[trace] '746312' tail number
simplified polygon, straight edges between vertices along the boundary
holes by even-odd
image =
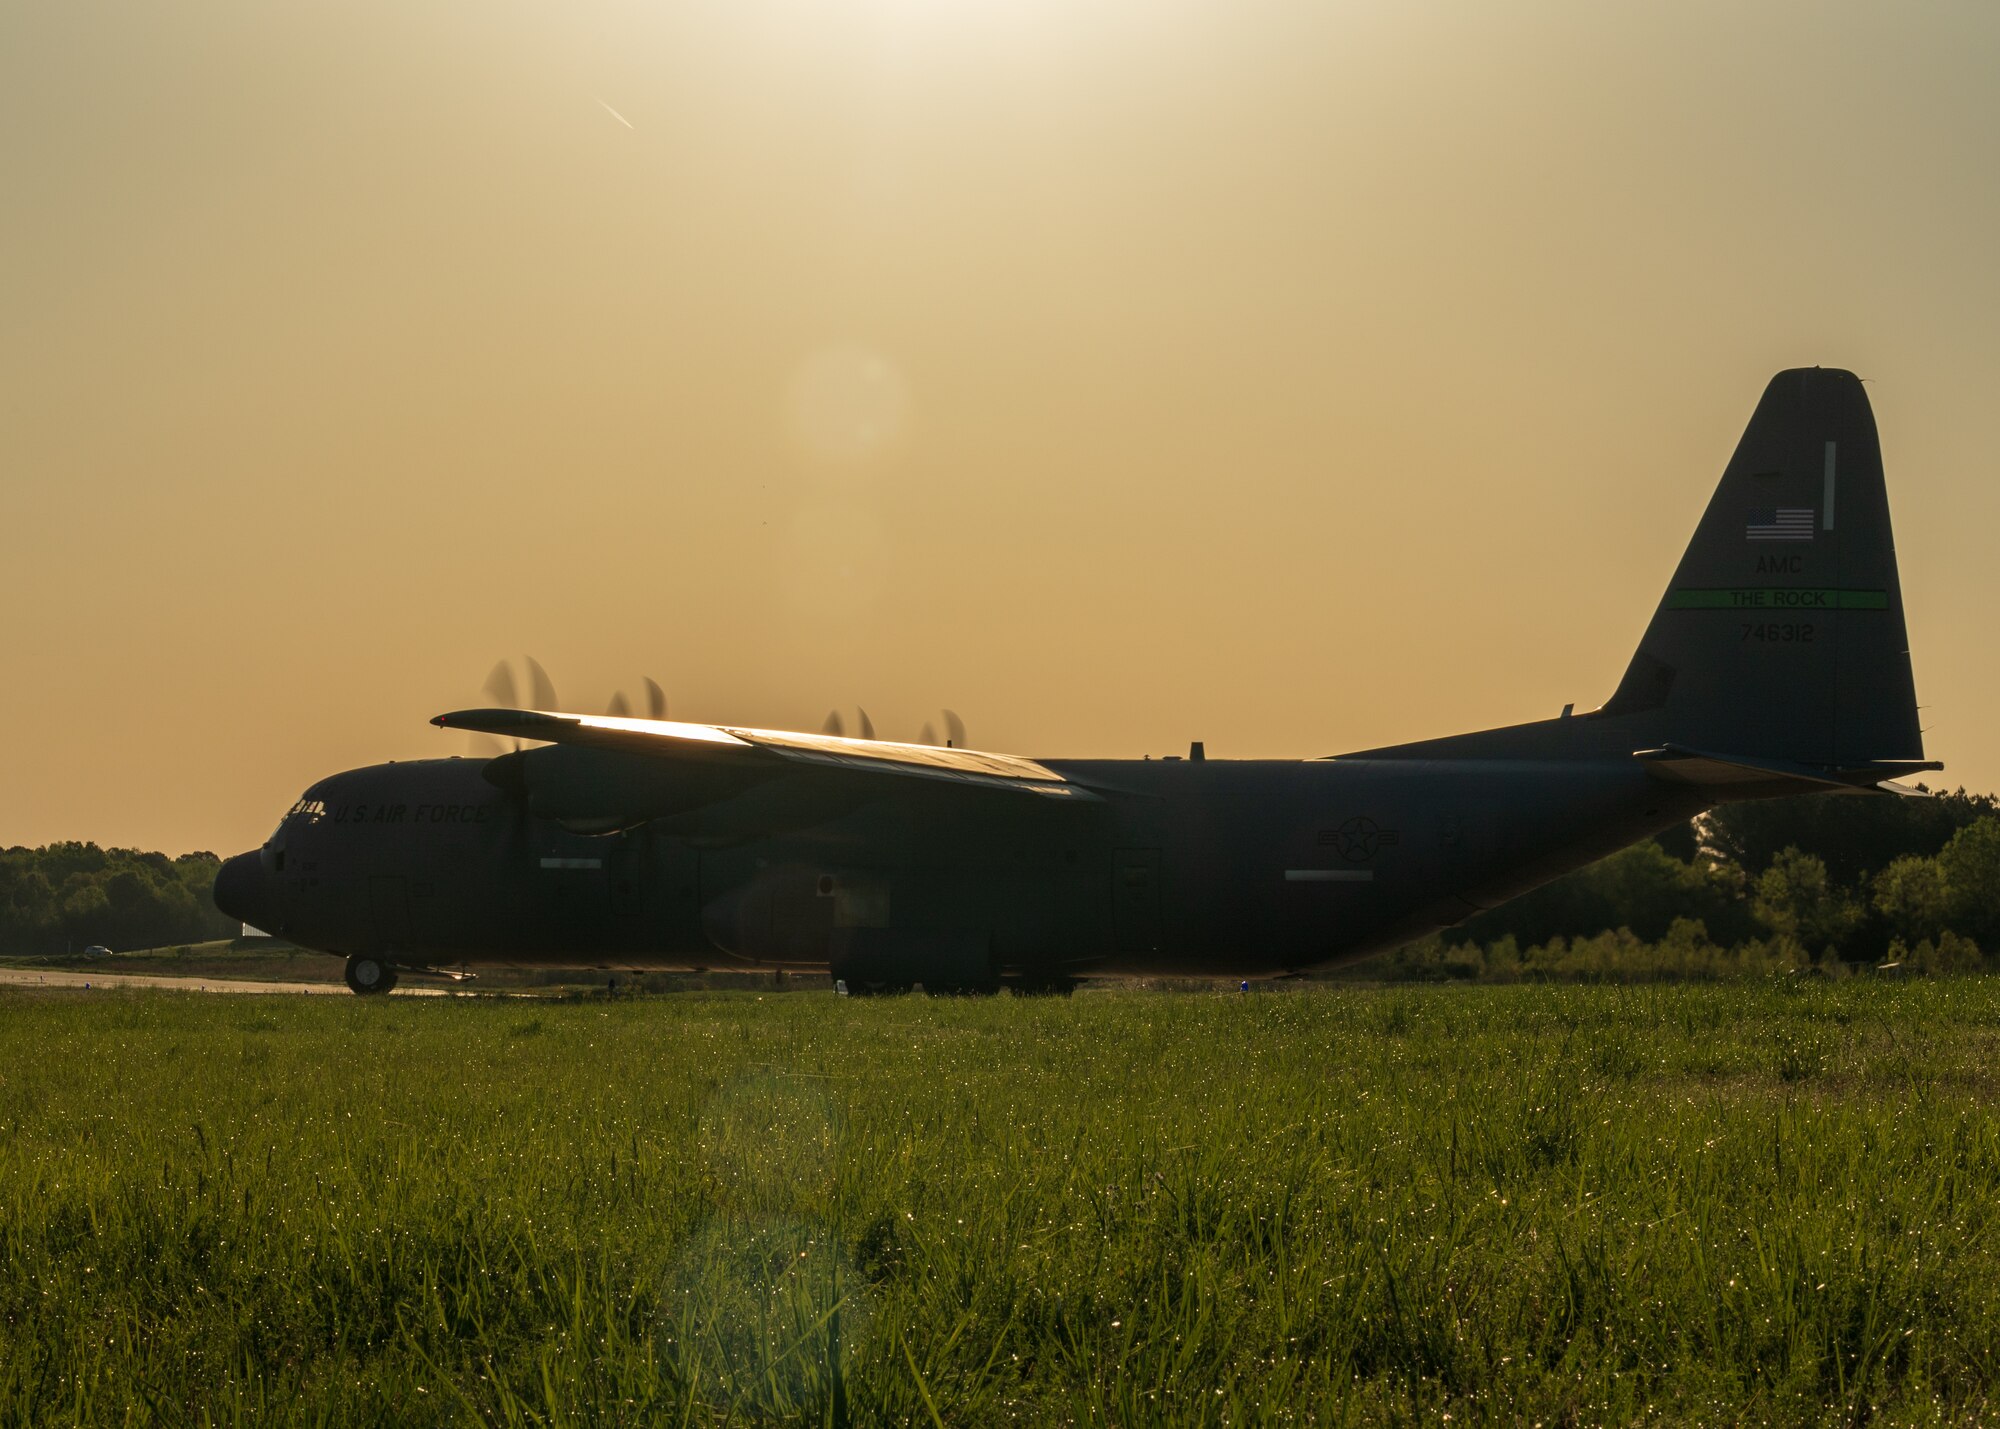
[[[1742,638],[1744,642],[1755,641],[1773,643],[1811,643],[1815,637],[1815,625],[1811,623],[1777,622],[1741,623]]]

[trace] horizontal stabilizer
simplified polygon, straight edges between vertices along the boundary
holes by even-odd
[[[1841,767],[1817,766],[1765,758],[1711,753],[1670,744],[1658,748],[1636,751],[1632,757],[1643,762],[1653,776],[1685,784],[1715,787],[1780,784],[1802,786],[1790,792],[1811,792],[1813,787],[1825,792],[1907,792],[1899,788],[1883,789],[1885,782],[1903,776],[1943,768],[1937,761],[1887,760]]]
[[[709,764],[725,763],[786,764],[865,775],[898,776],[964,786],[993,788],[1059,799],[1094,801],[1098,797],[1037,762],[1016,756],[969,750],[812,734],[620,717],[501,709],[479,709],[446,713],[431,720],[437,727],[482,732],[499,736],[602,749],[667,761]]]

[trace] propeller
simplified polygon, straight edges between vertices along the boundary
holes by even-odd
[[[836,737],[843,737],[845,729],[844,721],[839,710],[831,710],[823,723],[821,732]],[[874,740],[876,736],[872,721],[864,708],[857,707],[858,721],[858,738],[865,740]]]
[[[494,701],[496,706],[504,708],[519,708],[516,684],[511,666],[503,660],[498,662],[484,684],[484,690]]]
[[[514,679],[514,666],[501,659],[486,677],[486,696],[497,706],[514,710],[520,709],[520,680]],[[521,657],[528,668],[528,686],[536,707],[551,710],[558,707],[556,690],[541,662],[529,653]],[[490,735],[474,735],[471,746],[485,755],[502,755],[520,749],[520,740],[503,743]]]
[[[521,692],[522,684],[510,662],[503,660],[497,663],[485,681],[484,690],[495,706],[512,709],[522,708]],[[562,708],[560,699],[544,667],[532,657],[524,657],[525,680],[531,708],[557,712]],[[643,677],[644,701],[648,719],[666,719],[667,701],[663,688],[652,677]],[[621,690],[613,694],[606,707],[607,715],[629,717],[633,708],[631,699]]]
[[[947,709],[941,711],[946,733],[943,748],[966,748],[966,729],[963,721],[954,711]],[[935,746],[939,743],[934,725],[927,720],[921,730],[918,743]]]
[[[528,672],[531,692],[535,708],[544,711],[558,711],[561,707],[559,699],[547,673],[533,657],[524,657]]]
[[[496,708],[522,709],[521,682],[510,662],[504,659],[496,663],[484,682],[483,689]],[[559,710],[560,702],[551,680],[542,665],[531,656],[523,656],[526,682],[533,708],[548,711]],[[490,755],[520,750],[523,746],[518,739],[505,743],[492,736],[475,733],[472,739],[475,750]]]
[[[667,701],[664,691],[657,681],[649,677],[643,677],[645,696],[646,718],[654,720],[665,720],[667,713]],[[614,717],[630,717],[633,706],[623,690],[614,693],[607,706],[606,713]]]

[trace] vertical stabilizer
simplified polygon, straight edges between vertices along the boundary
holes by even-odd
[[[1878,439],[1870,405],[1859,378],[1835,368],[1781,371],[1769,384],[1619,687],[1598,717],[1631,724],[1637,739],[1746,756],[1837,767],[1922,758],[1910,656]]]

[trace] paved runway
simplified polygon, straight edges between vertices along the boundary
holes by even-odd
[[[100,989],[139,988],[238,994],[353,995],[343,983],[263,981],[51,969],[0,968],[0,986],[35,986]],[[450,990],[430,987],[401,987],[390,996],[452,996]]]

